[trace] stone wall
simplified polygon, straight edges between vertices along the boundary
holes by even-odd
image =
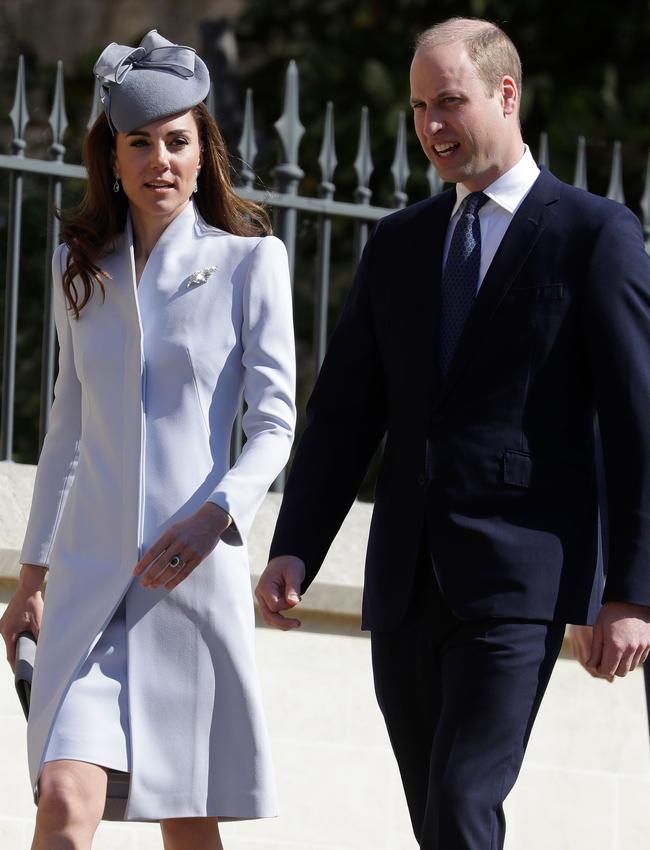
[[[358,630],[363,555],[371,506],[357,503],[348,518],[317,581],[302,603],[303,629],[285,634],[260,626],[257,631],[258,658],[279,784],[281,814],[279,819],[222,825],[226,850],[415,850],[398,775],[373,694],[368,637]],[[637,850],[647,846],[646,802],[650,795],[650,752],[641,673],[611,684],[590,679],[564,652],[554,673],[533,734],[519,784],[507,802],[508,822],[507,850]],[[34,814],[26,768],[25,727],[8,666],[1,665],[0,676],[0,849],[28,850]],[[34,469],[0,462],[0,611],[14,588],[18,553],[31,490]],[[94,850],[163,850],[157,826],[150,824],[101,824]],[[262,569],[279,502],[278,496],[270,494],[260,512],[251,535],[252,572]]]

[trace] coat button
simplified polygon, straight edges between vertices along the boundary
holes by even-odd
[[[424,474],[420,473],[417,478],[417,482],[419,486],[424,486],[426,482],[426,479]]]
[[[438,413],[434,413],[431,420],[433,425],[437,426],[441,425],[443,421],[443,417],[441,413],[437,412]]]

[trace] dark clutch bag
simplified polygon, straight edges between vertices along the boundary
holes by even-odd
[[[24,631],[19,634],[16,645],[15,678],[15,685],[18,696],[26,718],[28,717],[31,692],[31,687],[34,662],[36,650],[36,639],[32,632],[28,631]]]
[[[26,718],[29,714],[31,687],[36,649],[36,640],[32,632],[26,631],[19,634],[16,645],[15,680],[15,687]],[[103,820],[123,820],[129,789],[129,774],[116,771],[108,770],[108,779],[107,796]]]

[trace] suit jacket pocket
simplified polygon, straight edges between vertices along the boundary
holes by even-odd
[[[564,284],[555,282],[528,286],[522,285],[513,285],[509,290],[507,296],[508,300],[519,302],[519,301],[531,303],[561,301],[566,297],[566,293]]]
[[[524,452],[513,450],[504,450],[503,455],[503,480],[505,484],[514,486],[527,488],[530,484],[532,469],[532,458],[530,454]]]

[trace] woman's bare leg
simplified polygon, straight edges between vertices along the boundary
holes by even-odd
[[[39,783],[39,797],[32,850],[90,850],[93,838],[104,811],[107,783],[107,774],[105,769],[97,765],[79,761],[57,760],[44,764]]]
[[[163,838],[164,850],[203,850],[224,850],[219,833],[218,819],[214,817],[195,817],[193,818],[181,818],[161,820],[160,824]]]

